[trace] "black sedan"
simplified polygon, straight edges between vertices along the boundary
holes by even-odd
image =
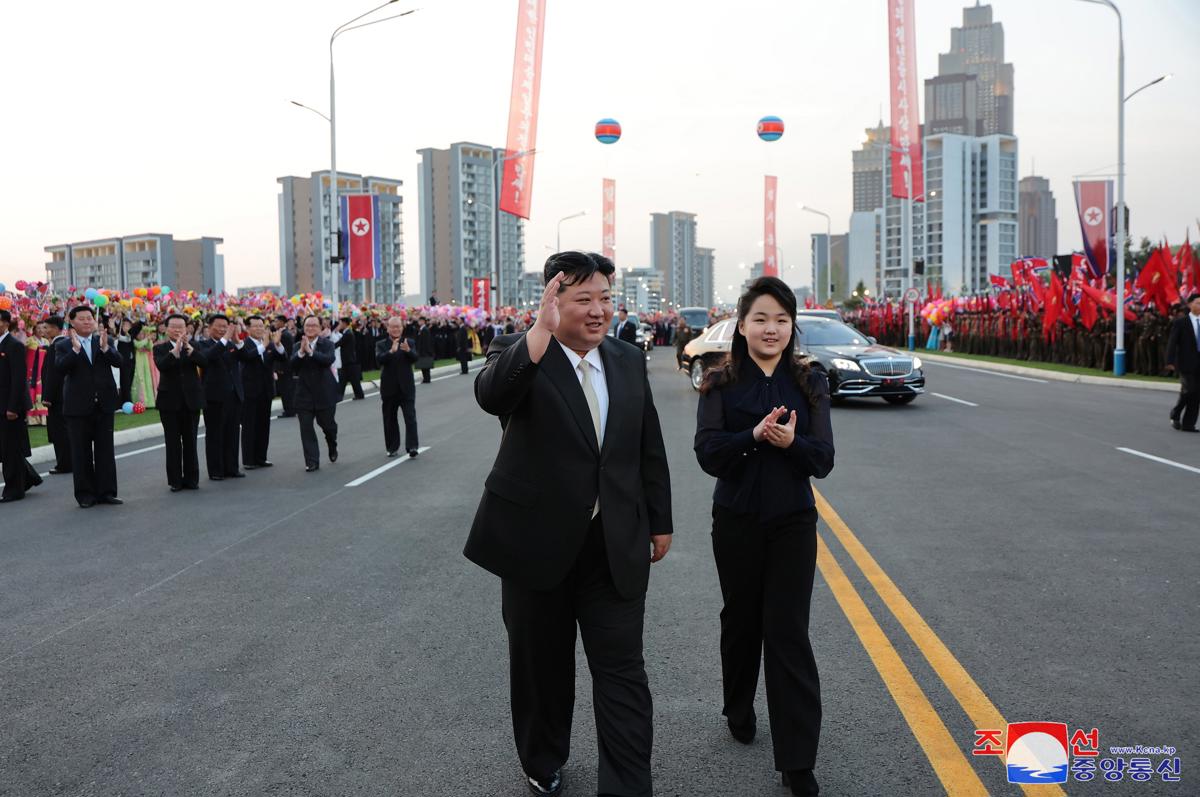
[[[892,404],[907,404],[925,391],[924,377],[919,357],[880,345],[854,328],[837,320],[809,315],[801,315],[796,322],[797,350],[813,360],[813,365],[826,371],[829,378],[832,398],[837,402],[851,397],[880,397]],[[702,382],[704,371],[720,362],[728,354],[736,319],[728,319],[715,324],[684,348],[681,366],[689,373],[693,387],[698,390]]]

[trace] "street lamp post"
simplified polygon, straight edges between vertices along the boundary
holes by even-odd
[[[342,260],[340,242],[340,209],[338,201],[338,182],[336,162],[336,122],[335,77],[333,45],[337,37],[345,32],[409,15],[418,9],[413,9],[398,14],[359,24],[353,24],[398,0],[389,0],[341,25],[333,31],[329,43],[330,77],[330,110],[329,114],[331,158],[330,193],[331,204],[330,211],[331,225],[329,243],[330,248],[331,282],[335,309],[340,301],[339,290],[340,264]]]
[[[556,243],[557,251],[561,252],[561,226],[563,222],[576,218],[582,217],[586,215],[586,211],[580,211],[580,212],[569,215],[559,219],[557,226]]]
[[[826,222],[826,262],[827,278],[826,282],[827,290],[826,300],[831,302],[833,289],[832,274],[831,247],[831,219],[829,214],[802,204],[801,210],[824,217]],[[814,287],[814,292],[816,289],[816,274],[814,273],[813,277]]]

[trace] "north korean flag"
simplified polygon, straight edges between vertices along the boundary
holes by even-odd
[[[376,279],[380,277],[382,261],[380,236],[378,231],[380,216],[378,195],[368,194],[343,195],[340,199],[341,219],[341,233],[344,244],[345,259],[342,276],[344,280],[363,279]]]

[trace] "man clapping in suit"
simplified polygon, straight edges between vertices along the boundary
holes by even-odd
[[[1174,429],[1187,432],[1198,432],[1196,424],[1200,411],[1200,293],[1193,293],[1187,297],[1188,313],[1174,320],[1171,325],[1167,345],[1167,370],[1178,372],[1181,382],[1181,391],[1179,399],[1169,415]]]
[[[265,322],[261,316],[253,315],[247,319],[248,336],[244,343],[243,370],[242,375],[244,398],[242,409],[242,457],[243,467],[248,470],[273,466],[268,459],[271,413],[271,406],[275,391],[275,378],[274,365],[277,359],[283,359],[284,355],[276,352],[275,344],[282,345],[282,335],[278,333],[269,338]]]
[[[296,378],[294,403],[299,419],[306,472],[318,470],[320,463],[320,451],[314,428],[314,420],[319,424],[326,438],[330,463],[336,462],[338,457],[337,440],[337,426],[335,418],[337,382],[331,370],[335,359],[334,343],[321,336],[321,323],[317,316],[309,315],[304,320],[302,336],[290,358],[290,367]]]
[[[101,326],[98,334],[94,334],[97,325],[92,307],[81,305],[73,308],[68,315],[70,326],[69,337],[61,339],[54,346],[56,365],[63,375],[63,413],[67,420],[70,443],[75,498],[82,508],[89,508],[97,503],[118,505],[123,503],[117,496],[117,479],[113,438],[115,413],[119,406],[119,393],[112,369],[121,367],[121,357],[110,341],[105,327]]]
[[[400,446],[400,435],[397,412],[402,409],[405,422],[405,447],[409,457],[417,457],[419,446],[415,405],[415,384],[413,366],[417,358],[414,341],[403,337],[404,322],[399,316],[392,316],[387,322],[387,336],[376,345],[376,360],[381,367],[380,386],[386,452],[389,457],[397,456]]]
[[[0,502],[9,502],[23,499],[27,489],[42,483],[42,479],[25,458],[31,455],[26,416],[31,404],[26,373],[25,345],[14,337],[10,330],[12,319],[9,310],[0,310],[0,459],[3,463],[2,472],[5,481]]]
[[[652,705],[642,653],[643,622],[650,565],[668,553],[672,528],[668,462],[643,356],[634,346],[607,336],[613,314],[611,287],[614,265],[608,258],[592,253],[566,252],[552,255],[544,267],[545,288],[536,322],[528,334],[496,336],[475,384],[476,399],[483,411],[499,416],[505,431],[465,548],[466,557],[502,578],[502,612],[509,639],[512,716],[518,754],[530,787],[537,794],[556,794],[562,787],[562,768],[568,756],[574,698],[576,630],[581,634],[592,677],[599,750],[599,794],[644,797],[651,794]]]
[[[245,329],[239,319],[236,330],[231,331],[228,317],[223,314],[213,314],[208,318],[207,339],[199,346],[207,361],[203,375],[205,391],[206,461],[209,479],[218,481],[227,478],[240,478],[246,476],[239,466],[241,423],[241,409],[244,398],[242,375],[242,360],[251,353],[237,335]]]
[[[203,351],[192,343],[187,334],[187,316],[172,313],[165,320],[168,340],[153,346],[152,357],[160,375],[156,403],[164,431],[167,479],[172,492],[188,489],[198,489],[199,471],[197,444],[199,417],[205,403],[204,389],[200,373],[208,361]]]

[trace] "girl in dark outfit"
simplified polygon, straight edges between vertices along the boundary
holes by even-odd
[[[702,387],[694,447],[701,469],[717,478],[713,502],[713,547],[724,603],[720,617],[724,710],[732,736],[740,742],[750,744],[757,728],[753,705],[761,660],[765,660],[766,693],[776,768],[794,795],[816,795],[820,789],[813,775],[821,718],[818,672],[807,633],[816,555],[816,509],[809,478],[824,478],[833,468],[834,458],[828,382],[823,372],[812,369],[794,354],[796,302],[792,289],[775,277],[758,278],[739,300],[737,325],[727,363],[709,372]]]

